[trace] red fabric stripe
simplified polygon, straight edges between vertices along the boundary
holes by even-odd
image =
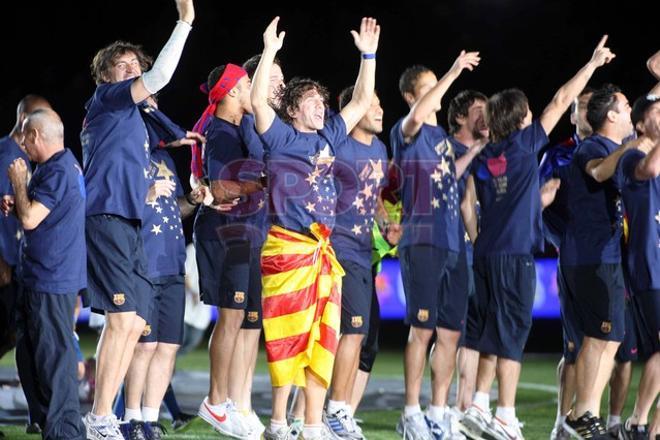
[[[309,334],[306,333],[272,341],[266,343],[267,362],[275,362],[294,357],[305,350],[308,344],[309,338]],[[334,355],[336,352],[338,341],[337,334],[335,330],[321,322],[319,327],[320,333],[320,339],[316,342]]]
[[[314,254],[307,255],[293,254],[281,254],[279,255],[269,256],[261,258],[261,270],[262,276],[266,276],[280,273],[312,265],[314,260]]]
[[[302,311],[312,306],[316,301],[317,284],[314,283],[309,286],[294,292],[278,295],[271,297],[263,298],[262,305],[263,310],[262,314],[264,319],[278,317]]]
[[[286,233],[271,229],[272,230],[269,230],[268,234],[273,236],[277,238],[293,242],[301,242],[301,240],[297,237]],[[303,236],[305,235],[301,234],[299,234]]]
[[[268,362],[273,362],[291,358],[304,351],[307,346],[309,338],[309,333],[302,333],[304,334],[297,335],[268,342],[266,342],[266,350]]]

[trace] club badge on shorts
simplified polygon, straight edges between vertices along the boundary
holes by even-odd
[[[362,327],[363,323],[363,319],[362,316],[352,316],[351,319],[351,324],[353,328],[358,328]]]
[[[250,322],[255,322],[257,321],[259,316],[257,311],[249,311],[247,314],[247,320]]]
[[[429,317],[429,311],[426,309],[419,309],[418,311],[417,318],[420,322],[424,322],[428,321]]]
[[[114,305],[119,306],[123,305],[125,302],[125,294],[123,293],[115,293],[113,296],[113,301]]]
[[[569,352],[573,352],[575,349],[575,345],[573,341],[568,341],[568,343],[567,348]]]
[[[241,291],[236,291],[234,297],[234,302],[239,303],[243,303],[245,300],[245,293]]]
[[[145,337],[150,335],[152,330],[151,329],[151,325],[147,324],[146,324],[142,333],[142,336]]]
[[[602,321],[600,329],[602,333],[608,334],[610,333],[612,329],[612,325],[610,321]]]

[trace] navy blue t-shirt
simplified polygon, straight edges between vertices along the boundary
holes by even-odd
[[[614,180],[621,191],[624,207],[628,220],[628,227],[627,260],[633,292],[643,292],[651,290],[660,290],[660,176],[653,179],[640,181],[635,178],[635,169],[640,161],[646,156],[643,152],[635,149],[625,152],[620,158]]]
[[[571,267],[577,265],[616,264],[621,262],[620,242],[622,230],[622,212],[619,192],[611,178],[600,184],[585,172],[586,165],[590,160],[604,158],[619,148],[619,144],[595,133],[583,141],[575,151],[569,171],[569,180],[570,190],[568,194],[569,221],[561,244],[560,263]]]
[[[149,159],[149,142],[146,128],[137,105],[132,100],[130,89],[133,79],[116,83],[99,85],[91,99],[86,104],[87,113],[81,134],[84,172],[87,191],[87,215],[110,214],[141,221],[148,187]]]
[[[473,247],[465,228],[462,218],[459,218],[458,225],[458,235],[460,251],[461,253],[465,252],[471,266],[473,254]],[[471,172],[472,163],[471,162],[457,181],[458,199],[460,203],[463,199],[467,184],[467,180]],[[468,152],[468,147],[457,140],[452,136],[450,140],[453,146],[456,161]]]
[[[183,188],[176,172],[176,165],[167,151],[158,147],[178,139],[185,137],[185,131],[175,124],[158,109],[147,105],[141,105],[141,112],[148,130],[151,147],[150,172],[149,176],[150,182],[157,180],[169,180],[175,182],[176,188],[174,193],[169,197],[162,196],[150,203],[145,203],[142,226],[142,234],[144,251],[148,261],[148,277],[152,279],[174,275],[185,274],[185,239],[182,227],[180,210],[176,199],[184,195]]]
[[[264,156],[264,145],[256,130],[254,116],[246,113],[241,120],[239,129],[241,137],[248,150],[248,157],[244,162],[239,173],[239,180],[246,181],[259,181],[265,171]],[[248,212],[255,212],[247,217],[245,223],[247,234],[252,248],[260,248],[265,240],[268,228],[268,195],[267,191],[261,191],[251,194],[250,200],[251,206]]]
[[[561,182],[553,202],[543,210],[543,217],[545,237],[555,248],[559,249],[569,216],[568,205],[568,193],[570,185],[569,179],[570,167],[574,151],[581,141],[575,133],[571,138],[548,149],[544,154],[539,167],[540,184],[542,185],[552,178],[559,178]]]
[[[402,214],[403,235],[399,244],[400,248],[416,245],[431,245],[456,252],[460,251],[458,232],[460,217],[460,200],[456,181],[454,148],[443,127],[423,124],[418,133],[410,143],[406,143],[402,131],[403,117],[391,130],[390,137],[395,163],[400,167],[402,179],[401,197],[403,209]]]
[[[60,294],[76,293],[86,287],[87,276],[85,232],[85,188],[82,170],[69,148],[57,153],[45,162],[37,165],[28,187],[29,198],[40,203],[51,211],[35,229],[25,232],[21,255],[21,267],[22,281],[26,288],[45,293]]]
[[[335,184],[337,191],[336,222],[331,238],[332,244],[339,259],[352,261],[368,269],[371,268],[372,246],[372,231],[377,205],[377,200],[381,190],[387,183],[387,166],[388,160],[386,147],[378,138],[374,136],[370,145],[364,144],[349,136],[346,141],[338,146],[334,169]]]
[[[271,126],[261,137],[264,143],[267,170],[269,177],[271,222],[297,232],[306,232],[313,222],[323,224],[330,229],[334,228],[335,220],[336,192],[333,174],[333,168],[337,146],[347,138],[346,126],[341,115],[338,114],[326,120],[323,129],[315,133],[300,132],[290,125],[283,122],[276,116]]]
[[[240,136],[239,126],[214,116],[205,133],[207,140],[203,155],[203,167],[205,175],[209,182],[219,180],[238,181],[240,172],[247,156],[247,148]],[[247,240],[246,229],[246,220],[253,212],[252,195],[242,196],[238,204],[229,211],[222,212],[203,206],[198,210],[194,228],[196,237],[209,240]]]
[[[0,215],[0,256],[9,266],[16,266],[18,259],[18,252],[20,241],[23,236],[23,231],[17,219],[14,215],[4,216]],[[23,158],[30,171],[30,163],[27,155],[11,137],[7,136],[0,139],[0,197],[6,195],[14,195],[13,189],[7,173],[9,167],[16,158]]]
[[[475,160],[472,168],[478,199],[480,203],[480,230],[474,246],[474,255],[478,257],[494,255],[527,255],[544,250],[538,168],[536,154],[548,142],[548,138],[539,120],[535,120],[527,127],[512,133],[506,140],[496,143],[489,143]]]

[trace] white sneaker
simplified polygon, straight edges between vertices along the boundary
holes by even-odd
[[[571,436],[569,432],[564,428],[563,423],[559,423],[561,424],[555,424],[552,431],[550,435],[550,440],[570,440]],[[617,437],[612,437],[615,438]]]
[[[465,436],[460,430],[460,421],[463,417],[463,414],[455,408],[449,408],[445,411],[444,420],[444,424],[446,428],[446,435],[445,439],[450,440],[466,440]]]
[[[199,408],[198,415],[209,424],[218,432],[224,435],[244,440],[250,439],[250,431],[244,417],[235,407],[232,401],[228,399],[227,401],[219,405],[221,411],[214,411],[208,401],[208,397],[205,397]]]
[[[245,418],[245,422],[247,423],[250,434],[251,439],[260,439],[266,428],[259,418],[255,411],[251,410]]]
[[[524,440],[521,430],[521,426],[517,418],[511,423],[507,423],[497,417],[494,417],[489,425],[487,433],[489,438],[490,437],[496,440]]]
[[[434,440],[434,436],[429,428],[425,417],[423,413],[420,412],[406,418],[403,413],[396,428],[396,432],[403,437],[403,440]]]
[[[492,418],[490,411],[481,409],[478,405],[472,404],[466,411],[459,423],[459,429],[467,438],[474,439],[481,439],[484,432],[487,431]]]
[[[82,419],[86,429],[86,438],[89,440],[125,440],[119,428],[119,424],[114,414],[101,417],[93,417],[90,411]]]

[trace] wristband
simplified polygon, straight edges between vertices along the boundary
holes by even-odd
[[[192,206],[196,206],[198,205],[191,196],[191,193],[189,193],[185,195],[185,198],[188,204],[189,204]]]
[[[374,59],[376,58],[376,53],[362,53],[361,56],[363,60]]]

